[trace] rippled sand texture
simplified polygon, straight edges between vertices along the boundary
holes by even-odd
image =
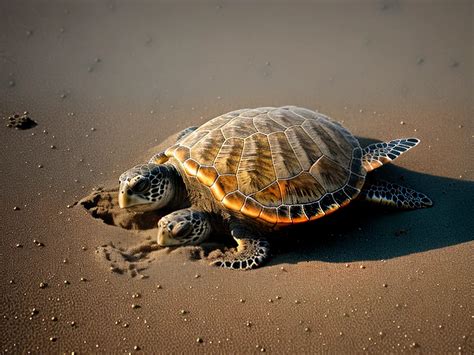
[[[0,1],[0,117],[5,118],[0,129],[0,235],[1,351],[19,353],[97,352],[232,353],[399,352],[403,350],[442,353],[474,353],[472,285],[474,169],[473,146],[473,18],[473,1],[406,1],[268,2],[192,1],[159,2],[139,1],[4,1]],[[434,208],[409,212],[384,211],[356,204],[307,228],[298,228],[274,243],[274,257],[268,266],[247,273],[210,268],[204,259],[207,252],[194,248],[156,250],[154,229],[118,212],[104,223],[89,213],[106,215],[114,202],[113,197],[87,209],[74,204],[95,190],[102,195],[115,186],[121,172],[150,156],[150,150],[175,132],[231,110],[246,107],[290,104],[311,108],[335,118],[365,142],[415,136],[423,142],[392,165],[376,171],[377,175],[422,191],[435,200]],[[22,117],[28,117],[37,124],[22,130]]]

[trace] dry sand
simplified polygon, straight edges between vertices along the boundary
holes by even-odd
[[[0,216],[1,298],[0,351],[19,353],[95,352],[228,353],[402,352],[474,353],[473,256],[473,139],[473,1],[414,1],[258,2],[205,1],[200,2],[96,1],[1,1],[0,6],[0,116],[26,111],[39,125],[24,131],[0,126]],[[124,255],[121,251],[154,239],[154,230],[133,231],[101,223],[80,206],[67,208],[99,186],[113,187],[120,173],[143,159],[147,151],[176,131],[237,108],[292,104],[319,110],[338,120],[359,137],[384,140],[417,135],[423,143],[377,174],[425,192],[436,202],[434,208],[409,212],[382,211],[362,205],[352,206],[306,229],[293,230],[286,239],[275,241],[275,255],[269,265],[248,273],[209,268],[204,260],[194,260],[195,250],[189,247],[173,251],[137,249]],[[135,269],[121,273],[109,271],[113,259],[122,266],[136,263]],[[104,252],[111,254],[112,261],[105,263]]]

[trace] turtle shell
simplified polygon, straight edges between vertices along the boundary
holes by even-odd
[[[246,109],[226,113],[207,122],[173,146],[166,150],[165,154],[176,159],[189,178],[195,178],[209,189],[213,197],[229,210],[239,212],[248,217],[262,220],[271,224],[285,224],[300,223],[317,219],[347,204],[358,195],[364,183],[366,173],[361,164],[362,150],[357,139],[342,126],[323,115],[307,109],[291,106],[277,108],[269,107]]]

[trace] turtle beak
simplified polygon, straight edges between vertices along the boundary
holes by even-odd
[[[159,246],[166,247],[181,245],[182,243],[174,238],[170,237],[171,232],[167,225],[161,220],[158,224],[158,233],[157,242]]]
[[[129,194],[127,193],[128,187],[128,183],[126,182],[122,182],[120,185],[119,189],[119,193],[118,197],[119,205],[120,208],[127,208],[131,203]]]

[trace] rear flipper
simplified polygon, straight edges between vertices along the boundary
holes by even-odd
[[[368,146],[364,148],[364,154],[362,158],[362,163],[366,171],[369,172],[381,166],[394,160],[402,154],[415,146],[421,141],[416,138],[404,138],[387,142],[375,143]]]
[[[366,182],[358,198],[365,201],[399,209],[413,209],[430,207],[434,204],[429,197],[422,193],[416,191],[412,189],[382,180]]]

